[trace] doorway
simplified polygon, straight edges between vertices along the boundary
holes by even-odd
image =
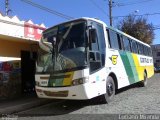
[[[35,52],[25,51],[21,51],[21,72],[22,88],[22,94],[35,94],[35,77],[36,67],[36,63],[37,53]]]

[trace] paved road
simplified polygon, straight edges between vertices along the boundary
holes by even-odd
[[[126,114],[158,114],[154,116],[131,116],[134,117],[145,117],[148,119],[152,117],[156,119],[160,119],[160,74],[155,74],[148,82],[148,86],[144,88],[143,87],[139,87],[136,85],[122,89],[119,92],[115,97],[113,101],[109,104],[101,104],[96,101],[96,99],[92,100],[84,101],[73,101],[61,100],[57,103],[53,103],[49,104],[43,106],[18,113],[19,116],[24,116],[20,118],[23,119],[32,119],[30,118],[37,119],[51,119],[59,117],[66,119],[66,116],[70,115],[72,116],[70,119],[75,115],[78,117],[86,116],[89,120],[90,115],[92,118],[94,114],[99,114],[107,115],[105,114],[109,115],[104,117],[108,118],[110,118],[109,114],[117,114],[120,120],[121,119],[127,116],[121,116],[119,115]]]

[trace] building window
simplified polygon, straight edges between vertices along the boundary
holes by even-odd
[[[160,52],[157,52],[157,56],[160,56]]]

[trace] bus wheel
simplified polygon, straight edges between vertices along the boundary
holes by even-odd
[[[146,87],[147,86],[147,82],[148,80],[146,72],[144,72],[144,80],[141,81],[140,84],[141,87]]]
[[[104,103],[108,103],[111,102],[115,94],[115,84],[113,78],[110,76],[108,76],[106,83],[106,94],[103,95],[103,101]]]

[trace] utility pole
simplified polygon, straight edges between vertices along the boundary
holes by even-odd
[[[112,0],[109,0],[109,16],[110,22],[110,26],[112,26]]]
[[[8,16],[8,15],[11,10],[9,8],[9,0],[5,0],[5,15]]]

